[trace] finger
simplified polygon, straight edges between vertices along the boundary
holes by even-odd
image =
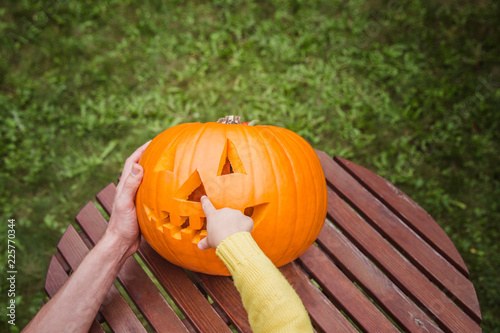
[[[136,159],[137,162],[139,160],[145,150],[151,142],[153,140],[150,140],[146,142],[134,151],[134,153],[130,156],[133,157]]]
[[[132,166],[136,163],[138,163],[144,152],[152,140],[150,140],[138,148],[126,159],[123,170],[122,171],[121,178],[119,179],[124,179],[127,177],[131,170]]]
[[[204,238],[198,242],[198,248],[201,250],[206,250],[210,248],[210,245],[208,243],[208,238],[206,237]]]
[[[202,208],[206,216],[207,217],[215,212],[216,210],[215,208],[208,197],[206,196],[202,196],[200,200],[202,205]]]
[[[140,186],[143,176],[143,167],[136,163],[132,166],[132,170],[125,180],[122,188],[117,199],[121,201],[120,203],[121,207],[128,206],[134,202],[134,198],[138,188]]]

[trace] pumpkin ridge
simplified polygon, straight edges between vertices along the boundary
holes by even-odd
[[[275,188],[275,192],[278,192],[279,187],[277,183],[277,180],[275,168],[275,164],[272,158],[266,143],[267,139],[263,136],[261,131],[256,131],[257,135],[260,137],[266,152],[267,158],[270,162],[271,168],[273,175],[274,181],[273,183]],[[276,212],[280,213],[280,200],[277,200],[276,206]],[[280,225],[278,223],[274,223],[274,227],[273,234],[277,234],[277,229]],[[264,125],[260,130],[265,129]],[[275,261],[270,258],[273,262]],[[265,254],[269,257],[267,253]]]
[[[186,126],[186,127],[183,131],[179,131],[177,138],[178,139],[177,144],[176,152],[174,158],[175,163],[174,161],[173,174],[176,170],[176,166],[175,165],[179,163],[178,161],[182,160],[184,157],[185,152],[183,150],[182,153],[182,157],[180,156],[178,157],[179,152],[178,145],[180,144],[181,138],[184,138],[187,131],[188,130],[197,125],[201,125],[198,123],[192,123],[191,126]],[[162,233],[163,243],[165,244],[164,249],[165,247],[174,259],[176,261],[180,263],[182,262],[181,258],[177,255],[173,249],[169,246],[169,242],[170,242],[174,241],[171,239],[167,239],[167,237],[172,237],[171,235],[167,235],[164,230],[164,228],[162,228]],[[169,213],[172,218],[172,212],[169,212]],[[172,186],[176,183],[174,180]],[[174,191],[172,191],[172,196],[174,195]]]
[[[268,132],[275,140],[283,152],[288,158],[288,162],[294,174],[294,179],[296,172],[293,167],[294,165],[293,160],[286,149],[284,147],[280,140],[273,131],[267,128],[263,129]],[[294,224],[294,228],[292,233],[292,237],[289,238],[289,241],[285,251],[283,251],[281,257],[275,259],[276,263],[282,260],[282,258],[286,257],[287,253],[291,247],[291,245],[295,238],[297,232],[297,228],[299,224],[297,220]],[[298,194],[297,181],[293,181],[295,190],[294,193],[295,203],[294,208],[297,212],[297,204],[302,204],[298,202]],[[296,211],[295,215],[297,215]]]
[[[190,157],[189,164],[189,170],[191,170],[193,161],[194,160],[193,156],[200,141],[209,128],[210,125],[206,124],[201,124],[201,128],[198,137],[197,137],[195,142],[192,146],[194,151],[192,153]],[[197,171],[201,180],[201,184],[205,183],[203,179],[202,174],[198,171]],[[202,230],[200,230],[200,232],[196,234],[196,236],[200,236],[199,240],[202,240],[201,236]],[[201,265],[202,267],[207,268],[207,262],[203,262]],[[199,250],[196,245],[196,249],[193,252],[198,253],[202,250]],[[200,218],[201,216],[197,217]],[[205,235],[206,237],[206,232]]]
[[[160,145],[162,144],[157,144],[155,148],[157,148],[148,152],[148,155],[147,155],[145,160],[141,159],[139,163],[144,166],[148,164],[150,160],[151,157],[156,155],[158,151],[160,151],[163,147],[163,150],[162,155],[171,147],[174,141],[178,141],[179,137],[183,133],[190,127],[189,124],[183,124],[182,128],[178,129],[177,133],[174,133],[174,138],[164,146]],[[170,136],[167,134],[161,137],[161,132],[157,137],[156,136],[150,144],[150,147],[152,142],[157,140],[159,142],[163,142]],[[153,143],[156,144],[156,142]]]
[[[246,138],[244,140],[245,146],[250,151],[248,161],[247,163],[250,165],[247,165],[248,174],[251,178],[251,182],[254,183],[255,181],[255,174],[253,160],[250,147],[249,132],[253,130],[255,132],[254,133],[259,131],[254,128],[250,127],[248,128],[252,128],[252,130],[248,129],[243,130],[242,132],[244,137]],[[255,192],[254,192],[251,199],[253,203],[257,202],[257,198],[256,197]],[[269,206],[269,201],[268,204]]]
[[[292,146],[297,148],[299,151],[295,154],[306,156],[310,153],[302,148],[305,148],[303,140],[306,141],[300,137],[293,132],[283,131],[283,135],[288,142],[292,142],[293,144]],[[302,167],[305,165],[307,169],[312,176],[312,181],[314,185],[315,191],[318,187],[310,163],[310,158],[301,160]],[[310,207],[314,207],[313,211],[312,220],[315,221],[318,219],[319,210],[314,208],[317,207],[317,198],[315,198],[315,202],[311,203],[309,200],[306,209],[306,213],[311,211]],[[308,232],[307,236],[304,240],[310,240],[312,232],[314,232],[314,228],[308,228]],[[301,252],[296,250],[298,253],[294,253],[294,257],[302,254],[308,248],[304,248]]]
[[[286,133],[291,140],[293,141],[300,151],[302,155],[307,155],[304,149],[308,147],[301,141],[305,139],[299,137],[296,133],[292,132],[290,133]],[[320,209],[314,209],[314,220],[318,219],[320,215],[326,208],[323,202]],[[317,189],[324,187],[324,185],[317,182],[317,178],[313,176],[312,178],[314,185],[315,191],[320,191]],[[306,164],[312,175],[313,168],[311,164],[311,160],[307,158]],[[312,207],[317,207],[319,199],[315,194],[315,201]],[[311,238],[311,234],[314,230],[310,228],[307,239]],[[315,161],[316,163],[317,159],[316,154],[314,153]],[[324,175],[323,178],[324,180]],[[321,232],[321,227],[320,230]]]
[[[176,144],[175,151],[173,158],[175,162],[176,158],[177,146],[183,133],[191,127],[190,124],[184,124],[183,128],[181,128],[173,135],[173,139],[168,142],[161,155],[160,160],[164,155],[166,153]],[[158,201],[162,199],[155,196],[154,209],[160,215],[160,211]],[[146,166],[149,161],[150,157],[155,155],[161,149],[157,149],[152,151],[145,163]],[[159,172],[155,172],[154,175],[155,176],[154,183],[158,183],[158,178],[160,174]],[[169,136],[167,135],[159,138],[161,143],[167,140]],[[175,170],[175,163],[172,167],[172,174]],[[159,144],[158,147],[162,147]],[[171,212],[168,212],[169,216]],[[158,165],[158,163],[155,164]]]
[[[154,169],[155,172],[159,172],[160,170],[164,170],[172,172],[174,171],[175,163],[175,156],[180,138],[176,137],[173,141],[172,139],[172,144],[166,149],[157,163]],[[168,165],[171,164],[173,165]]]
[[[202,125],[200,131],[196,140],[193,146],[195,150],[197,146],[203,135],[206,131],[208,129],[208,125],[207,127],[205,123],[205,126]],[[189,165],[188,170],[191,170],[191,167],[193,162],[193,158],[191,158],[190,161]],[[201,179],[201,174],[200,177]],[[203,179],[202,182],[203,184]]]
[[[164,229],[166,223],[161,225],[161,233],[153,233],[160,241],[159,243],[163,245],[159,248],[164,248],[169,252],[171,257],[175,260],[179,261],[179,259],[168,245],[168,242],[165,236]],[[156,199],[156,206],[159,211],[160,211],[158,203],[158,201],[162,199],[157,196]],[[156,176],[155,183],[158,183],[159,181],[158,179],[161,174],[162,173],[158,173],[154,176]],[[155,249],[159,246],[154,246],[157,244],[150,244],[156,252],[157,250]],[[170,224],[170,220],[171,212],[168,212],[169,216],[169,222]]]

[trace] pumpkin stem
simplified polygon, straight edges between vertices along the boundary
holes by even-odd
[[[224,118],[220,118],[217,122],[217,123],[228,124],[242,124],[240,120],[240,116],[228,115],[230,116],[225,116]]]

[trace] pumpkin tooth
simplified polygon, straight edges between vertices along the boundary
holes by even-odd
[[[184,199],[173,198],[173,204],[175,205],[177,214],[183,216],[200,216],[204,215],[202,207],[200,202],[193,201],[189,201]]]
[[[171,223],[167,223],[162,226],[164,234],[170,235],[172,237],[179,240],[181,239],[181,228],[178,226],[176,226]]]
[[[184,223],[181,225],[181,229],[184,229],[189,227],[190,225],[190,218],[188,217],[181,216],[181,219],[184,219]]]
[[[170,216],[168,212],[164,211],[160,211],[160,220],[158,221],[155,220],[156,226],[157,229],[161,231],[163,231],[163,230],[162,226],[165,224],[170,223]]]
[[[159,216],[160,220],[164,220],[169,219],[169,212],[160,210],[160,212]]]
[[[195,229],[191,242],[194,244],[198,244],[200,240],[200,231],[196,230]]]
[[[181,236],[182,240],[192,241],[192,240],[195,235],[196,231],[192,229],[188,228],[186,228],[181,230]]]
[[[170,222],[174,225],[180,227],[183,225],[187,217],[186,216],[182,216],[175,214],[170,214]]]
[[[163,224],[161,224],[162,221],[159,222],[161,223],[156,223],[156,227],[159,231],[163,231]]]
[[[192,239],[192,243],[197,244],[199,243],[199,241],[207,236],[207,230],[202,230],[198,231],[195,231],[195,233]]]
[[[144,204],[143,207],[144,207],[144,211],[145,211],[148,218],[148,219],[152,220],[150,219],[154,216],[153,209],[148,206]]]
[[[204,224],[205,217],[194,216],[189,219],[189,226],[191,229],[198,230],[202,229],[202,228]]]

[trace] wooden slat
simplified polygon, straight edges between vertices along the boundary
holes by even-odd
[[[45,284],[45,289],[49,297],[53,298],[57,292],[63,285],[68,279],[67,274],[62,266],[55,256],[53,255],[50,262]],[[104,333],[105,331],[96,319],[94,319],[91,325],[89,332],[92,333]]]
[[[406,331],[413,332],[443,332],[440,328],[406,295],[386,276],[357,248],[337,229],[328,221],[325,222],[317,241],[328,255],[334,258],[336,263],[341,267],[343,271],[359,284],[377,303],[388,314]],[[331,203],[334,208],[334,203]]]
[[[466,276],[469,274],[466,265],[455,246],[445,232],[429,214],[417,204],[408,196],[388,181],[369,170],[357,164],[336,156],[335,160],[349,172],[371,192],[375,196],[388,207],[398,216],[409,225],[424,239]]]
[[[218,302],[211,302],[211,305],[216,312],[221,318],[228,326],[231,325],[231,322],[229,318],[223,310],[217,303]],[[207,296],[207,295],[206,291],[201,288],[199,283],[195,281],[195,282],[199,289],[206,298]],[[191,273],[194,273],[190,271],[185,271],[191,278],[192,280]]]
[[[337,191],[369,222],[381,233],[395,244],[399,250],[435,283],[442,288],[461,306],[479,323],[481,319],[479,306],[473,285],[470,281],[403,222],[391,211],[386,207],[339,165],[326,155],[319,154],[321,163],[328,182]]]
[[[480,326],[466,314],[444,294],[424,275],[395,249],[392,245],[359,216],[333,191],[328,190],[328,216],[356,246],[369,258],[375,262],[393,282],[421,306],[428,310],[443,330],[454,332],[480,332]]]
[[[73,272],[76,270],[85,257],[89,252],[89,250],[86,246],[83,241],[79,236],[75,228],[70,224],[59,241],[57,247],[63,257],[70,267]]]
[[[232,332],[212,307],[208,301],[201,293],[190,279],[183,269],[168,262],[152,249],[148,243],[143,239],[138,252],[141,257],[155,275],[158,280],[171,296],[172,298],[197,330],[201,332]]]
[[[338,268],[317,246],[312,246],[299,258],[307,270],[329,296],[334,299],[356,324],[359,327],[368,332],[400,332],[374,305]]]
[[[63,285],[67,280],[68,276],[55,256],[53,255],[50,262],[49,267],[46,278],[45,285],[45,290],[47,294],[50,298],[54,297],[57,292]]]
[[[96,319],[94,319],[91,325],[91,327],[89,331],[89,333],[104,333],[105,331],[100,324]]]
[[[242,304],[241,297],[233,282],[229,277],[223,276],[213,276],[200,273],[194,273],[197,279],[203,288],[222,309],[236,328],[241,332],[252,332],[248,320],[248,315]]]
[[[113,202],[114,202],[114,198],[116,191],[116,186],[114,183],[110,183],[96,195],[96,198],[103,208],[108,215],[111,215]]]
[[[154,274],[162,285],[186,316],[195,329],[201,332],[232,332],[229,328],[212,307],[208,301],[201,293],[187,275],[181,268],[170,263],[164,259],[151,248],[143,238],[138,253]],[[109,215],[111,213],[116,187],[114,184],[110,184],[98,194],[97,198]]]
[[[190,323],[188,319],[184,318],[183,320],[182,318],[182,322],[188,330],[188,332],[193,333],[198,333],[194,328],[191,323]]]
[[[55,254],[56,260],[57,258],[59,262],[62,267],[66,273],[70,274],[71,269],[64,259],[60,253],[61,252],[58,252]]]
[[[320,290],[316,288],[307,275],[296,262],[292,262],[279,268],[281,272],[296,291],[303,303],[316,327],[325,332],[359,332],[342,314]]]
[[[115,286],[112,284],[110,289],[106,295],[100,310],[106,321],[113,331],[123,331],[146,332],[146,330]],[[86,255],[88,254],[89,250],[72,225],[69,225],[62,237],[58,245],[59,250],[72,269],[76,270]]]
[[[174,311],[139,264],[133,257],[129,257],[125,262],[117,277],[133,301],[149,323],[158,332],[189,332]],[[107,227],[106,221],[99,211],[91,201],[79,212],[76,219],[88,237],[93,246],[99,241],[104,234]]]

